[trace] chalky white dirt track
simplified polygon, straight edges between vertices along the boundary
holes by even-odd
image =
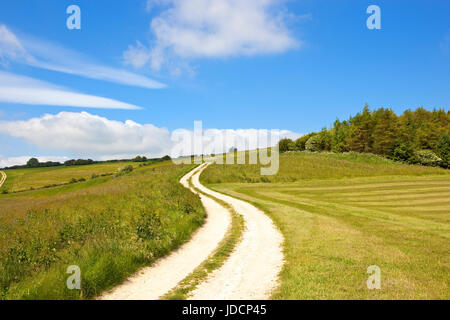
[[[284,259],[282,251],[283,236],[275,226],[272,221],[265,213],[248,203],[213,191],[205,187],[197,181],[193,184],[203,192],[226,202],[232,206],[234,210],[243,216],[245,223],[245,229],[242,241],[238,244],[229,258],[222,267],[212,272],[206,281],[200,284],[192,293],[190,299],[197,300],[205,299],[209,300],[218,299],[230,300],[253,299],[268,299],[271,293],[278,283],[278,275],[283,265]]]
[[[190,240],[179,248],[167,256],[160,259],[152,265],[141,270],[121,285],[115,288],[109,293],[102,296],[101,299],[108,300],[156,300],[171,290],[205,260],[214,250],[225,235],[230,226],[231,220],[229,212],[223,207],[216,202],[205,196],[199,195],[207,213],[206,221],[203,226],[198,229]],[[195,192],[194,190],[189,187],[188,181],[192,175],[194,183],[198,183],[198,177],[201,172],[196,172],[198,168],[191,171],[180,180],[181,184]]]
[[[261,211],[248,203],[213,191],[200,184],[199,177],[202,172],[208,165],[204,164],[183,177],[180,182],[189,189],[188,180],[192,175],[192,184],[201,191],[227,203],[243,216],[245,223],[245,228],[241,242],[237,244],[235,248],[223,266],[212,272],[204,282],[200,283],[190,295],[189,299],[204,299],[208,300],[221,299],[268,299],[273,289],[277,286],[278,276],[283,264],[282,244],[283,237],[270,218]],[[190,241],[166,257],[159,260],[152,266],[142,269],[134,276],[107,294],[103,295],[100,299],[158,299],[172,289],[206,259],[214,250],[225,235],[230,226],[231,220],[228,210],[213,200],[200,194],[201,200],[208,215],[206,223],[196,232]]]

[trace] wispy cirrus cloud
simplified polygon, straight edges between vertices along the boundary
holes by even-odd
[[[131,104],[108,98],[80,93],[75,92],[65,88],[32,78],[1,71],[0,72],[0,102],[19,104],[60,106],[92,108],[115,109],[122,109],[135,110],[142,109],[141,107]]]
[[[131,45],[124,54],[125,62],[136,67],[145,66],[144,59],[153,69],[158,70],[172,59],[223,58],[237,56],[251,56],[255,55],[280,53],[300,46],[302,42],[293,37],[287,25],[293,16],[280,5],[286,0],[193,0],[189,1],[181,0],[147,0],[147,11],[157,6],[163,6],[162,12],[151,21],[151,30],[155,39],[154,43],[148,48],[139,43],[135,46]]]
[[[97,63],[88,57],[72,50],[41,40],[24,37],[20,38],[2,23],[0,26],[0,64],[7,65],[13,62],[24,64],[39,68],[100,80],[126,85],[155,89],[165,88],[166,85],[142,75],[127,71],[128,70],[113,68]]]

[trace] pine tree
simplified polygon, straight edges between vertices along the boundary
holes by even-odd
[[[349,150],[359,152],[372,152],[372,134],[373,126],[372,115],[369,108],[367,103],[364,108],[362,113],[358,113],[357,115],[350,119],[350,128],[349,133],[348,144]]]
[[[372,136],[373,144],[372,152],[378,154],[387,156],[392,154],[394,148],[397,143],[401,141],[398,140],[399,128],[398,119],[392,109],[387,109],[381,108],[374,112],[374,116],[373,114],[375,124]]]

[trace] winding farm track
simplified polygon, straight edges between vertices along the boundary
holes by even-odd
[[[269,299],[272,291],[278,284],[278,275],[282,268],[284,260],[282,249],[283,237],[270,218],[263,212],[247,202],[210,190],[199,183],[193,183],[197,188],[207,194],[226,202],[233,207],[235,211],[243,216],[245,223],[245,229],[242,240],[236,247],[222,267],[212,272],[208,279],[199,285],[191,295],[190,299],[197,300],[211,300],[215,299],[226,300],[256,300]]]
[[[206,196],[200,195],[201,200],[207,212],[207,217],[204,225],[198,229],[190,240],[179,248],[167,256],[158,260],[152,265],[141,270],[125,282],[100,298],[107,300],[155,300],[161,297],[172,289],[181,281],[186,277],[208,257],[218,245],[225,235],[231,223],[231,218],[227,210]],[[194,192],[189,186],[188,180],[192,177],[193,184],[198,183],[198,177],[201,173],[194,169],[179,180],[182,185]]]
[[[204,164],[183,177],[180,182],[193,192],[197,192],[189,186],[188,180],[192,177],[192,184],[201,191],[229,203],[245,220],[245,230],[241,242],[237,245],[224,265],[211,273],[206,280],[197,287],[190,295],[190,299],[268,299],[271,293],[276,286],[283,263],[282,245],[283,237],[268,216],[258,209],[248,203],[213,191],[200,184],[199,177],[202,172],[208,165]],[[133,299],[137,300],[158,299],[175,287],[210,255],[224,237],[231,224],[230,212],[221,205],[207,196],[199,195],[207,213],[207,218],[205,223],[193,236],[191,240],[167,256],[159,260],[153,265],[141,270],[128,280],[100,298],[107,300],[120,300]]]
[[[5,172],[1,171],[0,172],[1,176],[0,181],[0,186],[1,188],[3,184],[6,180],[7,176]]]

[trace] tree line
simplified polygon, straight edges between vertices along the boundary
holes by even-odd
[[[367,103],[362,111],[344,121],[336,120],[330,128],[324,128],[319,132],[312,132],[294,141],[290,139],[282,139],[279,143],[280,152],[308,150],[312,152],[327,151],[339,153],[348,152],[372,153],[384,156],[394,160],[415,164],[419,164],[449,168],[450,134],[450,112],[443,109],[429,111],[422,107],[418,108],[414,111],[406,110],[399,117],[391,108],[381,108],[371,111]]]
[[[101,161],[97,161],[90,159],[74,159],[68,160],[63,163],[59,162],[55,162],[49,161],[45,162],[41,162],[36,158],[30,158],[25,165],[18,165],[2,168],[5,169],[13,169],[36,168],[49,167],[64,166],[68,166],[89,165],[99,163],[126,162],[125,161],[141,162],[145,162],[148,164],[165,161],[171,160],[170,156],[167,155],[161,158],[147,158],[144,156],[137,156],[132,159],[111,160]]]

